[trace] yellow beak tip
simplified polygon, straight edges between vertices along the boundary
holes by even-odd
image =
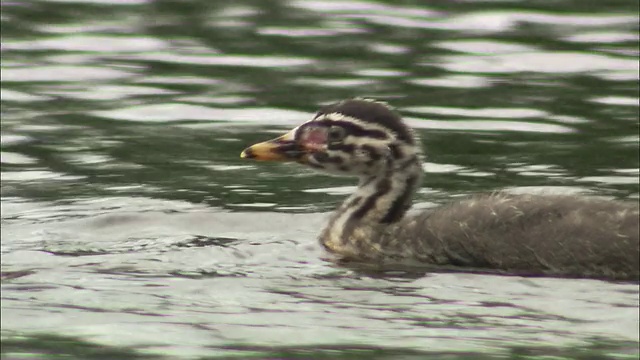
[[[259,161],[276,161],[283,162],[296,160],[294,158],[287,154],[285,150],[289,148],[293,143],[294,135],[293,131],[274,139],[254,144],[243,150],[240,155],[240,159],[251,159]]]
[[[248,149],[243,150],[240,155],[240,158],[245,159],[256,157],[252,154],[251,148],[246,148]]]

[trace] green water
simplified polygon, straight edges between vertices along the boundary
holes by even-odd
[[[353,180],[326,176],[292,165],[243,162],[238,155],[247,145],[273,136],[309,119],[320,105],[352,96],[373,96],[395,105],[422,138],[426,155],[424,185],[416,200],[417,209],[435,206],[457,196],[496,189],[588,194],[638,200],[639,194],[638,2],[634,1],[480,1],[476,2],[312,1],[71,1],[3,1],[1,17],[2,33],[2,187],[2,359],[130,359],[309,358],[436,359],[638,358],[638,285],[586,280],[505,277],[471,274],[364,274],[332,264],[315,241],[328,213],[353,189]]]

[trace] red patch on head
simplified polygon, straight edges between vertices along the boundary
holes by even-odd
[[[301,137],[301,142],[304,147],[311,150],[318,150],[322,149],[326,145],[327,139],[327,129],[323,127],[310,127],[304,131]]]

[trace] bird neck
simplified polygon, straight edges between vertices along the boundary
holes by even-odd
[[[394,162],[395,165],[378,174],[361,178],[356,192],[346,199],[332,216],[320,239],[322,244],[330,251],[349,257],[361,257],[358,255],[372,251],[363,252],[363,249],[379,248],[380,244],[376,243],[387,228],[400,220],[411,206],[413,196],[421,182],[422,172],[421,163],[418,156],[411,156],[408,160]]]

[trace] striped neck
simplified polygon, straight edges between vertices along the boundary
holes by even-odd
[[[422,171],[419,157],[414,154],[407,159],[398,161],[384,172],[376,175],[361,178],[357,191],[346,200],[331,217],[328,225],[324,230],[320,239],[321,243],[330,251],[344,256],[348,258],[361,258],[363,254],[368,254],[385,251],[380,241],[387,228],[400,220],[411,206],[413,196],[421,183]]]

